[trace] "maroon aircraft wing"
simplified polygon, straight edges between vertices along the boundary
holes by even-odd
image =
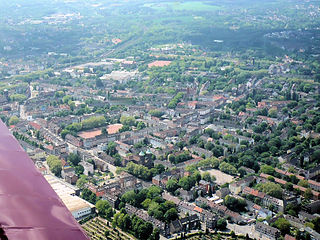
[[[32,161],[16,140],[2,121],[0,119],[0,239],[19,240],[89,240],[85,233],[61,200],[42,175],[38,171]]]

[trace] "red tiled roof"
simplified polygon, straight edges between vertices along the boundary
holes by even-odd
[[[269,117],[259,115],[258,118],[259,118],[266,121],[270,124],[274,125],[276,123]]]
[[[117,38],[116,39],[112,39],[112,41],[114,44],[118,44],[122,42],[122,40]]]
[[[189,101],[188,104],[188,106],[196,106],[198,102],[199,101]]]
[[[304,192],[308,189],[298,185],[293,185],[294,190],[295,189],[299,189],[300,191]],[[284,185],[285,184],[288,182],[281,179],[277,178],[274,177],[275,182],[279,183]],[[316,191],[312,190],[312,192],[313,196],[317,198],[318,200],[320,196],[320,193]],[[267,179],[272,175],[270,175],[266,174],[262,173],[261,172],[260,177]]]
[[[257,210],[260,210],[261,208],[262,207],[256,204],[254,204],[253,208]]]
[[[50,150],[53,150],[54,149],[53,145],[46,145],[45,147]]]
[[[308,183],[316,186],[320,186],[320,183],[313,180],[308,180]]]
[[[265,197],[265,193],[261,192],[260,192],[257,190],[247,187],[245,187],[243,191],[245,194],[249,194],[254,196],[256,197],[263,198]]]
[[[286,233],[284,240],[296,240],[296,238],[291,236],[287,234]]]
[[[30,124],[34,129],[39,130],[41,129],[41,126],[38,124],[34,122],[29,122],[29,126]]]
[[[287,181],[277,178],[275,178],[275,182],[279,183],[283,185],[284,185],[288,182]]]
[[[261,173],[260,176],[261,177],[266,179],[272,175],[264,174],[266,173]]]
[[[171,64],[171,61],[155,61],[149,64],[148,65],[149,69],[151,67],[162,67],[167,66]]]
[[[258,102],[258,108],[262,108],[266,106],[266,102]]]
[[[306,179],[304,177],[293,173],[289,172],[276,168],[275,167],[275,171],[283,175],[289,176],[293,175],[297,177],[298,179],[302,180]]]
[[[64,105],[60,105],[60,109],[66,110],[70,110],[70,107],[68,105],[62,104]]]
[[[197,206],[194,208],[194,211],[196,211],[200,213],[204,212],[203,211],[203,209]]]
[[[214,102],[215,101],[223,99],[227,99],[223,96],[221,95],[214,95],[213,98]]]

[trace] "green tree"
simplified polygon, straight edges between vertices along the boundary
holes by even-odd
[[[318,232],[319,234],[320,232],[320,217],[317,217],[315,218],[311,221],[314,225],[314,230]]]
[[[63,129],[60,134],[61,134],[61,136],[64,140],[66,136],[66,135],[71,133],[69,130],[65,129]]]
[[[14,95],[10,95],[10,97],[9,97],[11,101],[15,101],[21,103],[27,99],[27,97],[25,95],[21,94],[12,94]]]
[[[157,228],[155,228],[152,233],[152,234],[148,240],[159,240],[160,238],[160,230]]]
[[[140,130],[144,128],[146,128],[146,126],[144,122],[140,121],[139,121],[137,125],[137,129]]]
[[[81,165],[77,165],[79,166],[75,166],[75,172],[77,176],[79,176],[83,174],[84,172],[84,167]]]
[[[78,188],[83,189],[88,181],[88,177],[85,175],[81,175],[79,179],[77,180],[76,185]]]
[[[62,98],[63,103],[67,104],[72,98],[71,96],[67,95]]]
[[[311,188],[307,188],[304,194],[304,198],[305,198],[309,200],[313,198],[313,193]]]
[[[242,199],[238,199],[229,195],[227,195],[224,199],[224,203],[230,210],[238,212],[245,211],[246,203],[246,201]]]
[[[145,222],[145,223],[140,225],[137,230],[137,237],[142,240],[146,240],[151,236],[153,231],[153,227],[151,223],[149,222]]]
[[[107,129],[105,127],[101,129],[101,133],[104,135],[108,135]]]
[[[117,152],[116,147],[116,143],[112,142],[109,142],[106,149],[106,153],[111,156],[114,156]]]
[[[240,175],[240,178],[244,177],[245,175],[246,177],[246,170],[242,168],[241,167],[238,171]]]
[[[227,226],[227,222],[224,218],[220,218],[217,222],[217,229],[221,230],[225,230]]]
[[[119,131],[120,133],[128,131],[131,131],[133,129],[128,125],[123,125],[121,129]]]
[[[293,191],[293,184],[289,182],[288,181],[285,185],[285,189],[289,191]]]
[[[130,116],[121,116],[120,121],[123,125],[134,126],[136,125],[136,121],[134,117]]]
[[[213,176],[210,176],[212,175],[208,172],[204,172],[202,175],[202,179],[209,182],[213,182],[217,179]]]
[[[285,210],[287,213],[293,216],[296,216],[297,218],[298,214],[299,210],[300,212],[300,205],[290,203],[286,206]]]
[[[132,190],[130,191],[128,191],[123,194],[121,198],[121,201],[127,203],[131,204],[131,205],[135,206],[137,205],[136,202],[136,193]]]
[[[114,212],[112,208],[108,208],[105,212],[105,217],[110,220],[111,220],[112,216],[113,218]]]
[[[199,171],[195,171],[192,175],[192,177],[198,184],[201,179],[201,175]]]
[[[320,163],[320,150],[316,150],[316,152],[315,150],[311,157],[312,161]]]
[[[8,120],[9,125],[14,125],[18,123],[20,121],[18,117],[16,116],[12,116],[9,120],[9,122]]]
[[[76,166],[80,163],[81,159],[79,155],[78,154],[70,153],[68,156],[67,160],[72,163],[73,166]]]
[[[149,113],[151,116],[158,117],[159,118],[164,115],[164,112],[163,112],[159,110],[150,110]]]
[[[185,190],[189,190],[193,187],[195,183],[195,179],[191,178],[193,177],[187,176],[183,176],[185,177],[180,178],[179,182],[179,186],[183,188]]]
[[[178,181],[176,179],[172,178],[170,179],[169,179],[166,185],[166,190],[167,188],[168,192],[173,192],[177,190],[179,186],[178,185]]]
[[[292,184],[297,184],[299,182],[298,178],[294,175],[290,175],[290,182],[294,183]]]
[[[261,166],[260,171],[266,174],[273,175],[275,172],[274,168],[272,166],[268,165],[265,165],[265,164]]]
[[[290,226],[291,226],[289,222],[289,221],[284,218],[278,218],[272,225],[280,230],[282,235],[284,235],[290,233]]]
[[[163,190],[159,187],[154,185],[150,187],[149,187],[147,195],[148,198],[152,199],[156,197],[161,195],[162,191]]]
[[[273,182],[267,182],[265,183],[261,183],[257,185],[257,189],[264,192],[265,193],[276,198],[281,199],[282,199],[282,195],[283,191],[280,185]]]
[[[103,116],[96,116],[92,117],[89,117],[91,118],[82,121],[81,124],[83,130],[90,129],[98,127],[100,127],[106,124],[106,118]]]
[[[148,198],[144,200],[141,204],[144,209],[148,209],[148,208],[151,204],[152,200]]]
[[[219,169],[223,172],[234,175],[238,174],[237,173],[237,169],[233,166],[230,164],[226,162],[221,162],[219,166]]]
[[[221,146],[217,145],[212,149],[213,154],[215,157],[219,157],[223,156],[223,148]]]
[[[99,88],[103,88],[104,86],[100,78],[97,78],[96,81],[96,87]]]
[[[101,200],[97,201],[96,205],[96,209],[97,209],[100,216],[105,217],[106,217],[106,210],[110,208],[111,208],[111,207],[108,201],[104,200]]]
[[[96,194],[89,190],[90,189],[84,188],[86,189],[83,189],[80,196],[82,196],[80,197],[88,201],[93,204],[95,204],[97,200]]]
[[[165,222],[170,222],[178,218],[178,213],[176,209],[174,208],[170,208],[164,215],[165,220],[167,221]]]
[[[56,176],[60,176],[61,174],[62,169],[62,165],[61,161],[58,157],[53,155],[49,155],[46,159],[48,165],[51,172],[55,174]]]
[[[307,180],[300,180],[298,183],[298,185],[304,187],[304,188],[308,188],[309,186],[309,184]]]
[[[151,217],[152,216],[156,214],[161,210],[159,210],[160,206],[159,203],[152,201],[151,201],[150,205],[148,207],[148,213]],[[161,211],[161,215],[163,214]],[[145,203],[144,201],[143,203]]]

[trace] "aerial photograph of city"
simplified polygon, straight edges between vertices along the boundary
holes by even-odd
[[[251,240],[320,240],[320,0],[0,0],[0,240]]]

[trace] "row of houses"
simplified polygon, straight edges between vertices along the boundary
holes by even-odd
[[[275,172],[276,172],[282,175],[283,176],[287,176],[289,177],[293,175],[298,179],[301,180],[306,180],[308,183],[311,189],[315,190],[313,191],[318,191],[319,193],[320,189],[320,182],[316,182],[316,181],[310,179],[306,179],[306,178],[300,175],[296,174],[286,171],[276,168],[275,167]]]
[[[282,179],[277,178],[267,174],[261,173],[260,176],[262,178],[268,180],[266,179],[273,178],[275,182],[279,184],[284,185],[288,182]],[[303,193],[305,193],[307,190],[307,188],[297,185],[294,184],[293,187],[294,189],[298,189],[299,190]],[[314,190],[310,191],[312,192],[313,198],[315,200],[319,200],[320,198],[320,193]]]
[[[261,200],[263,205],[268,207],[272,206],[276,212],[280,211],[283,212],[285,208],[283,200],[278,199],[268,195],[264,193],[249,187],[245,187],[242,192],[244,194],[251,195],[260,199]]]
[[[226,216],[230,218],[230,220],[238,224],[244,223],[245,221],[241,216],[239,213],[234,212],[230,210],[225,206],[223,205],[217,204],[207,199],[202,197],[198,197],[195,201],[196,205],[200,207],[202,206],[206,206],[209,207],[212,212],[222,217],[224,217]]]
[[[163,192],[162,196],[165,200],[174,202],[177,206],[179,211],[184,214],[191,215],[197,215],[201,221],[202,222],[204,223],[205,228],[210,229],[215,229],[218,218],[215,214],[196,205],[185,202],[185,201],[173,196],[167,192]]]

